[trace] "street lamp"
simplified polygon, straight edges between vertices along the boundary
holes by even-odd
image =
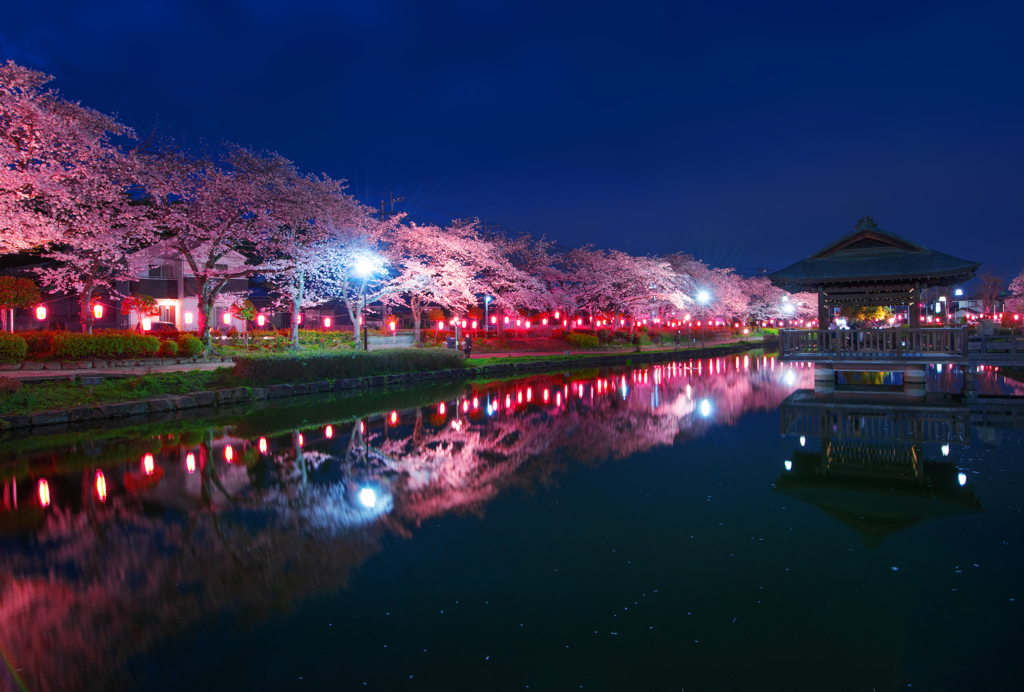
[[[702,290],[697,294],[697,299],[701,306],[702,347],[703,349],[705,346],[705,336],[706,324],[705,311],[706,305],[710,299],[710,294],[706,291]]]
[[[487,318],[488,316],[488,309],[489,303],[492,299],[492,297],[488,295],[484,295],[485,309],[485,318],[484,322],[485,328],[485,333],[489,332],[489,322]]]
[[[364,351],[368,351],[367,341],[368,343],[366,312],[366,299],[365,290],[368,279],[373,273],[375,268],[374,263],[370,257],[366,256],[362,256],[357,259],[354,268],[356,275],[362,278],[360,294],[362,300],[361,319],[363,327],[363,341]]]

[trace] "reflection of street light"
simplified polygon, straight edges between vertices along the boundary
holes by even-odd
[[[959,473],[958,476],[958,482],[960,486],[965,486],[967,482],[967,475],[964,473]]]
[[[362,504],[367,508],[373,508],[376,504],[377,500],[375,491],[370,488],[363,488],[359,493],[358,497],[361,504]]]
[[[711,412],[711,404],[709,400],[705,399],[700,402],[699,409],[702,416],[706,417],[710,416]]]
[[[784,462],[784,466],[787,472],[792,470],[792,461],[790,460],[785,460]]]
[[[701,314],[702,340],[702,349],[705,345],[705,332],[706,328],[705,309],[706,305],[710,299],[710,295],[707,291],[701,290],[697,296],[697,301],[702,305]]]

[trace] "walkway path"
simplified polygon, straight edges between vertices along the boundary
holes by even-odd
[[[1,371],[0,375],[23,381],[63,380],[97,376],[109,378],[124,378],[152,373],[178,372],[198,370],[207,371],[222,367],[232,367],[231,363],[182,363],[171,365],[151,365],[127,367],[73,370],[31,370]],[[539,357],[563,355],[556,351],[511,351],[507,352],[474,352],[470,360],[477,360],[510,357]],[[582,351],[570,350],[568,354],[572,356],[589,355],[606,355],[627,354],[635,352],[634,346],[620,348]],[[677,349],[673,346],[643,346],[643,352],[665,352],[677,351],[683,355],[688,351],[701,348],[698,343],[697,347],[688,344]],[[717,340],[708,343],[708,347],[736,343],[747,340],[731,338]]]

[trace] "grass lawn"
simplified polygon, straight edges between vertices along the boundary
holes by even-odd
[[[16,392],[0,395],[0,415],[18,414],[23,415],[43,411],[73,408],[78,406],[132,401],[242,385],[231,375],[231,367],[212,370],[157,373],[120,379],[107,379],[101,384],[93,387],[90,398],[90,387],[68,380],[49,380],[37,382],[27,382]]]

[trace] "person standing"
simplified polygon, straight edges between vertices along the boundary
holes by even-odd
[[[464,348],[465,354],[466,359],[469,359],[471,354],[472,340],[468,333],[465,338],[464,344]]]

